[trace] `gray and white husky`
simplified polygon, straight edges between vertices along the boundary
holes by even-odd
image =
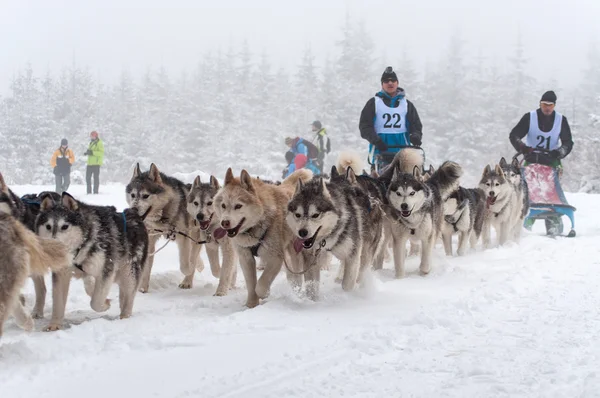
[[[381,214],[375,223],[370,215],[372,205],[369,196],[357,182],[353,170],[349,168],[347,177],[334,175],[329,183],[321,177],[316,177],[305,183],[299,182],[295,192],[287,207],[286,223],[295,235],[294,242],[295,250],[302,258],[306,272],[307,292],[311,299],[317,299],[319,292],[320,269],[326,260],[326,251],[331,251],[333,255],[341,261],[343,269],[342,286],[343,290],[350,291],[360,279],[361,272],[372,262],[382,244],[382,223]]]
[[[187,211],[194,219],[193,224],[198,231],[199,239],[204,243],[209,261],[211,270],[214,277],[219,278],[219,283],[215,295],[220,296],[227,295],[229,289],[235,286],[237,271],[237,257],[232,244],[228,237],[217,240],[214,236],[215,230],[220,227],[220,221],[216,215],[213,203],[215,196],[220,189],[220,185],[217,179],[213,176],[210,177],[209,183],[202,183],[200,177],[197,175],[187,196]],[[221,250],[222,260],[222,267],[219,260],[219,250]]]
[[[478,188],[466,188],[459,186],[455,191],[451,193],[444,203],[444,220],[442,228],[442,238],[446,255],[452,256],[453,252],[452,247],[452,237],[455,233],[458,234],[458,241],[457,254],[460,256],[464,255],[469,242],[472,249],[475,249],[483,228],[485,209],[485,200],[483,191]]]
[[[484,169],[479,185],[479,187],[484,193],[486,204],[482,234],[483,248],[489,248],[491,244],[491,227],[493,226],[496,231],[499,245],[504,245],[507,241],[516,223],[520,218],[522,209],[517,197],[517,192],[507,176],[499,165],[496,165],[493,170],[489,164]]]
[[[152,163],[148,172],[142,172],[138,163],[134,170],[131,180],[126,187],[126,199],[129,206],[138,210],[139,214],[146,214],[145,222],[150,236],[149,245],[149,252],[154,254],[157,241],[161,235],[176,242],[179,250],[179,258],[180,270],[184,275],[184,279],[178,286],[183,289],[188,289],[192,287],[195,270],[201,271],[204,267],[200,254],[201,246],[180,233],[185,234],[198,241],[198,236],[193,226],[193,217],[187,212],[187,196],[191,187],[179,180],[164,174]],[[144,293],[148,292],[150,276],[155,256],[150,255],[145,266],[143,279],[140,291]]]
[[[112,284],[116,282],[119,286],[120,318],[131,317],[136,292],[139,287],[148,251],[148,235],[141,216],[136,209],[125,209],[121,214],[112,206],[95,206],[86,204],[75,199],[64,191],[60,202],[56,202],[49,196],[44,197],[35,224],[37,233],[40,237],[56,239],[68,247],[73,257],[73,267],[83,274],[94,278],[93,290],[91,285],[86,285],[86,290],[91,296],[91,308],[99,313],[110,309],[110,302],[107,298]],[[73,269],[53,275],[53,311],[49,330],[60,328],[62,323],[70,281]]]
[[[517,198],[517,205],[520,210],[519,211],[520,216],[516,221],[513,227],[511,237],[517,242],[519,242],[523,226],[523,222],[529,213],[529,202],[528,187],[525,179],[521,171],[521,167],[517,158],[513,158],[512,162],[508,163],[503,156],[500,160],[499,165],[502,169],[515,190]]]
[[[446,161],[431,176],[427,181],[423,180],[420,167],[414,167],[413,173],[404,173],[395,168],[387,192],[389,205],[388,210],[388,215],[393,220],[392,227],[392,233],[394,249],[395,278],[404,278],[405,272],[406,244],[408,240],[421,243],[421,254],[420,273],[424,275],[430,273],[432,252],[435,241],[441,232],[443,217],[443,203],[453,191],[457,189],[459,179],[462,174],[462,169],[456,162]]]

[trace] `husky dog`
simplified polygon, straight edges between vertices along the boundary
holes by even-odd
[[[213,201],[221,226],[213,235],[217,240],[228,236],[237,252],[245,279],[248,293],[246,307],[253,308],[259,304],[259,299],[268,297],[272,283],[280,271],[283,263],[293,251],[292,240],[293,236],[285,221],[286,206],[293,194],[296,185],[299,180],[306,181],[313,177],[309,169],[301,169],[294,172],[278,185],[265,183],[258,179],[253,179],[246,170],[242,170],[239,178],[235,178],[230,167],[226,173],[224,185],[216,195]],[[264,265],[264,270],[258,282],[255,257],[259,257]],[[288,272],[288,278],[292,283],[294,279]],[[296,264],[287,264],[292,267]]]
[[[220,188],[218,180],[213,176],[210,177],[210,183],[201,183],[200,176],[197,176],[194,181],[187,197],[187,210],[194,219],[193,224],[199,231],[199,236],[200,240],[205,242],[206,251],[213,276],[220,279],[215,295],[220,296],[227,295],[228,289],[235,286],[237,271],[236,263],[237,259],[234,249],[231,242],[227,237],[220,240],[214,239],[214,233],[219,225],[219,221],[215,215],[215,210],[213,204],[215,196]],[[223,264],[221,268],[219,261],[219,248],[221,250]]]
[[[86,286],[91,296],[91,307],[94,311],[103,312],[110,308],[110,302],[107,298],[113,282],[119,284],[120,319],[131,317],[135,295],[141,281],[144,266],[148,252],[148,235],[143,220],[136,209],[126,209],[119,214],[113,206],[92,206],[76,200],[65,191],[59,204],[47,196],[43,199],[39,215],[36,220],[36,232],[42,237],[52,238],[64,243],[73,254],[73,266],[86,275],[94,277],[93,293],[89,291],[90,286]],[[71,276],[71,272],[62,272],[53,276],[53,312],[49,330],[59,329],[62,323]]]
[[[497,233],[499,245],[504,245],[508,239],[510,234],[513,230],[515,224],[521,215],[522,209],[517,197],[517,192],[500,166],[497,164],[493,170],[488,164],[484,169],[479,185],[479,188],[483,190],[486,203],[486,209],[484,219],[482,235],[483,244],[484,248],[489,248],[491,244],[491,227],[493,226]]]
[[[187,185],[177,179],[161,173],[153,162],[148,172],[141,172],[138,162],[135,168],[130,182],[126,187],[126,198],[128,205],[132,208],[137,209],[140,214],[146,214],[145,222],[150,236],[149,245],[149,253],[154,253],[157,240],[162,234],[168,239],[175,240],[179,250],[180,271],[184,274],[184,278],[179,287],[183,289],[190,289],[193,285],[193,280],[195,269],[201,271],[204,267],[200,254],[202,245],[196,244],[190,239],[176,232],[184,233],[194,239],[199,240],[193,225],[193,217],[187,212],[187,198],[191,185]],[[140,291],[145,294],[149,289],[149,281],[154,259],[154,255],[149,255],[145,267]]]
[[[0,211],[11,215],[23,223],[26,227],[35,232],[35,219],[39,212],[42,195],[49,195],[56,199],[60,199],[60,195],[51,191],[45,191],[38,194],[27,194],[20,198],[11,191],[6,184],[1,172],[0,175]],[[45,305],[45,298],[47,292],[43,274],[39,275],[33,274],[31,277],[33,281],[35,290],[35,304],[32,313],[34,319],[42,319]]]
[[[520,209],[520,215],[515,224],[511,232],[511,236],[517,243],[520,239],[521,233],[525,219],[529,213],[529,202],[528,187],[525,179],[521,172],[521,168],[518,160],[515,156],[510,164],[506,162],[505,158],[503,156],[498,164],[500,166],[515,190],[518,202],[518,206]]]
[[[32,330],[34,322],[31,316],[26,313],[19,295],[28,277],[34,275],[43,277],[49,270],[56,271],[61,271],[68,268],[72,259],[67,248],[63,243],[48,239],[43,239],[36,235],[10,214],[5,213],[6,207],[1,207],[0,212],[0,267],[0,338],[3,333],[3,324],[9,315],[13,315],[18,326],[28,331]]]
[[[485,198],[482,190],[478,188],[470,189],[459,186],[455,191],[451,193],[444,203],[444,221],[442,225],[442,238],[446,255],[452,256],[452,246],[451,242],[453,233],[458,233],[458,243],[457,254],[460,256],[464,255],[467,247],[467,243],[470,242],[471,248],[474,249],[481,234],[483,226],[485,206]]]
[[[392,225],[392,234],[394,242],[394,257],[396,278],[403,278],[405,274],[406,243],[408,239],[421,242],[421,256],[420,271],[422,275],[430,273],[430,259],[435,241],[441,230],[443,218],[443,203],[452,192],[457,188],[459,179],[462,174],[462,168],[456,163],[447,160],[431,176],[427,182],[423,181],[420,167],[416,166],[412,174],[401,172],[395,167],[387,193],[389,204],[389,214],[395,221]]]

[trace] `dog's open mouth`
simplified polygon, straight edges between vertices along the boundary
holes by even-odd
[[[300,253],[303,249],[311,249],[314,245],[317,236],[321,228],[320,226],[312,237],[306,239],[300,238],[296,238],[293,243],[296,253]]]
[[[497,197],[498,196],[488,196],[486,202],[488,206],[491,206],[495,204]]]
[[[199,223],[200,229],[203,231],[207,230],[209,228],[212,221],[213,215],[215,213],[213,213],[208,220],[200,222]]]
[[[232,238],[234,237],[239,233],[240,229],[245,221],[245,217],[244,219],[243,217],[239,224],[235,227],[231,229],[228,229],[227,232],[228,237]]]
[[[400,211],[400,215],[405,218],[408,218],[412,213],[412,209],[408,210],[409,209],[404,210],[404,209]]]

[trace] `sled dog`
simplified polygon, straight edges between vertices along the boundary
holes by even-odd
[[[56,239],[67,246],[73,258],[72,267],[53,276],[53,310],[49,330],[61,328],[72,271],[76,270],[76,276],[94,277],[93,287],[86,284],[86,291],[91,297],[91,307],[94,311],[103,312],[110,308],[110,302],[107,298],[113,281],[119,285],[120,319],[131,317],[135,295],[140,284],[144,266],[148,252],[148,235],[141,216],[136,209],[126,209],[119,214],[113,206],[95,206],[86,204],[75,199],[68,192],[63,192],[60,203],[49,197],[44,197],[36,223],[37,234],[42,237]]]
[[[183,233],[198,241],[197,231],[193,227],[193,217],[187,212],[187,198],[191,186],[161,172],[153,162],[148,172],[142,172],[137,163],[130,181],[126,187],[126,199],[129,206],[133,209],[137,209],[140,214],[147,214],[145,220],[149,235],[149,253],[153,254],[156,249],[156,243],[161,235],[176,242],[179,250],[179,259],[180,269],[184,276],[183,281],[178,286],[183,289],[190,289],[193,285],[194,272],[197,268],[200,272],[204,267],[200,254],[201,246],[180,233]],[[155,256],[149,254],[145,268],[140,291],[144,293],[148,292],[150,276]]]
[[[271,285],[286,260],[290,269],[296,269],[295,258],[289,256],[293,251],[292,240],[293,236],[285,221],[285,215],[288,202],[292,196],[298,180],[306,181],[312,178],[312,172],[307,169],[301,169],[294,172],[278,185],[268,184],[250,176],[246,170],[241,171],[240,177],[235,177],[230,167],[226,173],[223,186],[216,195],[213,201],[220,226],[214,233],[214,237],[219,240],[228,237],[236,250],[244,276],[248,293],[246,307],[253,308],[259,304],[259,300],[268,297]],[[265,270],[257,282],[256,257],[260,258]],[[288,280],[293,284],[296,278],[288,272]]]
[[[237,273],[237,257],[231,241],[226,237],[219,240],[214,238],[214,234],[220,223],[215,213],[214,198],[220,188],[218,180],[212,175],[208,183],[203,183],[198,175],[194,181],[187,197],[187,210],[193,218],[193,225],[198,231],[200,241],[204,242],[212,273],[214,277],[219,278],[219,283],[215,295],[220,296],[226,295],[230,287],[234,287]],[[219,250],[221,251],[222,259],[222,267],[219,260]]]

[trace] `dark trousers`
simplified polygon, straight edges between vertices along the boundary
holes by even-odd
[[[94,165],[88,165],[86,171],[87,194],[92,194],[92,176],[94,177],[93,192],[94,194],[98,194],[99,182],[100,166]]]
[[[70,174],[66,174],[62,175],[59,174],[55,175],[55,180],[56,186],[55,190],[58,194],[62,194],[63,191],[68,191],[68,190],[70,183]]]
[[[316,162],[315,162],[321,173],[322,175],[323,173],[324,163],[324,159],[325,155],[322,151],[318,155]]]

